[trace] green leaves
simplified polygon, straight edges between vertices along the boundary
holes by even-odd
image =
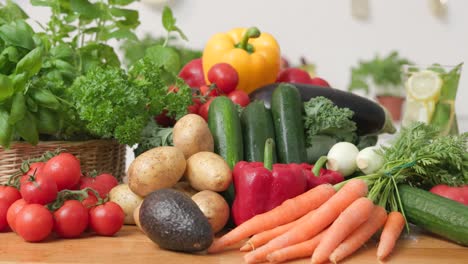
[[[99,18],[101,13],[100,12],[99,3],[93,4],[87,0],[70,0],[70,6],[72,11],[77,13],[86,18],[90,19],[94,19]]]
[[[172,32],[177,32],[180,36],[180,37],[186,41],[188,41],[188,39],[186,36],[179,27],[176,26],[176,21],[175,17],[174,17],[171,9],[167,6],[165,6],[162,13],[162,21],[163,27],[167,30],[168,34]]]
[[[31,51],[18,62],[16,66],[15,74],[26,73],[27,73],[27,78],[29,78],[37,74],[40,70],[42,66],[43,51],[42,48],[38,47],[39,48],[36,48]]]
[[[0,25],[9,23],[16,20],[28,18],[27,14],[15,3],[10,0],[7,0],[5,6],[0,5]]]
[[[13,133],[13,128],[9,123],[9,116],[8,112],[1,108],[0,109],[0,146],[7,148],[10,146]]]
[[[178,72],[180,68],[180,58],[178,53],[172,48],[168,47],[164,47],[160,45],[156,45],[147,49],[146,52],[145,57],[149,58],[156,66],[162,66],[168,70],[172,72]]]
[[[32,50],[35,46],[33,39],[33,31],[31,27],[23,20],[17,20],[5,25],[0,26],[0,38],[4,40],[8,44],[15,46],[24,48],[28,50]]]
[[[0,75],[0,102],[8,98],[13,94],[14,90],[13,83],[9,77],[5,75],[1,74]]]

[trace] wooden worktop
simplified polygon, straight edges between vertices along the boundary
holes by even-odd
[[[102,237],[90,235],[77,239],[64,239],[52,238],[40,243],[28,243],[12,232],[0,233],[0,263],[24,262],[31,263],[129,263],[133,264],[144,263],[173,264],[177,263],[198,264],[218,264],[242,263],[243,254],[234,249],[221,254],[211,255],[199,255],[179,253],[162,250],[145,236],[134,226],[126,226],[114,237]],[[468,263],[468,248],[417,232],[405,235],[400,239],[394,252],[387,262],[392,263],[431,264]],[[342,263],[357,263],[361,264],[378,263],[375,257],[376,245],[373,241]],[[286,263],[309,263],[307,259],[292,261]]]

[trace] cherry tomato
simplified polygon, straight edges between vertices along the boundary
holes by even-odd
[[[202,86],[201,85],[199,89],[201,94],[202,95],[204,96],[215,97],[219,95],[217,87],[212,87],[205,85]]]
[[[234,91],[228,94],[228,98],[229,98],[235,103],[243,107],[247,106],[250,102],[250,99],[247,93],[241,90],[234,90]]]
[[[3,231],[8,227],[7,216],[8,209],[10,205],[8,201],[0,199],[0,231]]]
[[[16,217],[19,212],[27,203],[24,199],[20,199],[16,201],[8,208],[7,215],[7,220],[8,224],[12,230],[16,232],[15,225],[15,223]]]
[[[25,174],[29,175],[32,175],[40,173],[41,170],[46,163],[44,162],[37,162],[30,164],[28,172]]]
[[[4,200],[9,205],[10,205],[17,200],[21,199],[21,195],[19,191],[15,188],[11,186],[0,186],[0,200]]]
[[[80,189],[83,189],[89,187],[97,191],[102,199],[106,198],[108,194],[112,188],[118,185],[118,180],[112,175],[107,173],[103,173],[95,177],[96,178],[90,177],[82,177],[80,180]],[[94,195],[94,193],[90,192],[89,193],[90,195]]]
[[[44,205],[53,201],[56,199],[58,191],[57,186],[53,178],[43,175],[45,174],[40,174],[35,176],[30,176],[30,179],[26,183],[21,185],[20,190],[21,195],[27,203],[34,203]]]
[[[53,177],[57,185],[58,190],[68,189],[73,187],[79,182],[81,174],[80,161],[73,155],[69,153],[60,153],[60,154],[48,160],[42,169],[42,173],[48,176]]]
[[[15,223],[15,227],[16,231],[25,241],[32,242],[36,242],[41,241],[48,237],[51,232],[53,228],[53,218],[52,213],[48,210],[42,205],[38,204],[28,204],[23,207],[18,213],[16,217]]]
[[[238,84],[239,78],[238,73],[234,67],[227,63],[217,63],[210,68],[207,74],[207,77],[210,82],[214,84],[219,88],[222,93],[227,94],[235,90]]]
[[[206,84],[202,65],[202,60],[201,58],[197,58],[184,65],[178,75],[181,78],[191,87],[199,87]]]
[[[325,80],[319,77],[315,77],[311,79],[309,83],[310,84],[318,86],[327,87],[331,87],[329,83]]]
[[[53,213],[55,222],[54,226],[54,230],[60,237],[69,238],[75,238],[80,236],[84,232],[88,225],[89,217],[88,210],[80,201],[76,200],[67,200],[58,210]]]
[[[121,207],[117,204],[113,202],[105,202],[107,203],[91,208],[89,213],[90,217],[89,219],[91,228],[99,235],[106,236],[112,236],[120,230],[124,222],[125,214]]]
[[[208,121],[208,115],[209,107],[211,103],[214,99],[214,97],[212,97],[199,108],[199,110],[198,114],[206,120],[204,121]]]
[[[277,82],[299,83],[308,84],[310,83],[311,79],[309,73],[304,70],[297,68],[287,68],[280,72],[280,73],[277,78]]]
[[[83,201],[81,202],[83,205],[88,211],[97,204],[98,200],[95,195],[93,195],[89,194],[87,198],[83,199]]]

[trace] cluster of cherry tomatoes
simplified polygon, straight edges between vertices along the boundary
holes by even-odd
[[[25,241],[34,242],[45,240],[53,233],[62,238],[77,238],[87,230],[91,230],[98,235],[111,236],[120,230],[123,225],[125,215],[121,207],[117,204],[106,200],[108,194],[112,188],[119,184],[117,179],[109,174],[100,174],[95,177],[82,175],[80,161],[72,154],[63,152],[44,162],[37,162],[30,164],[29,169],[25,174],[20,176],[17,187],[11,186],[0,186],[0,231],[6,231],[10,229],[22,237]]]
[[[201,85],[198,89],[195,89],[195,93],[193,98],[194,104],[189,108],[189,112],[198,114],[206,120],[208,119],[208,113],[209,107],[213,99],[218,96],[226,96],[235,103],[243,107],[247,106],[250,102],[250,99],[247,93],[242,90],[236,89],[238,85],[239,79],[237,71],[229,63],[219,63],[212,66],[208,72],[207,76],[209,83]]]

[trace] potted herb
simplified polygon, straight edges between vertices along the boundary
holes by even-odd
[[[397,51],[393,51],[387,56],[383,58],[377,55],[371,60],[359,62],[358,66],[351,69],[351,82],[348,88],[349,91],[353,91],[362,90],[365,94],[376,98],[378,102],[389,110],[394,120],[399,121],[401,117],[401,112],[404,99],[403,79],[401,72],[401,67],[406,64],[410,64],[409,60],[400,57]]]

